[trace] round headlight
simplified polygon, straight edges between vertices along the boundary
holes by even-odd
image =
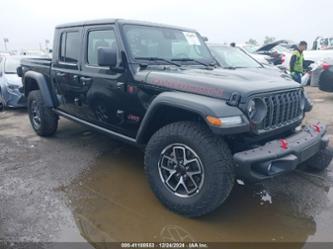
[[[254,123],[260,123],[266,117],[267,111],[267,107],[263,100],[260,98],[254,98],[248,102],[247,109],[247,114],[250,120]]]
[[[254,100],[250,100],[248,104],[247,110],[249,118],[252,119],[253,119],[254,115],[255,117],[256,109],[256,104]]]

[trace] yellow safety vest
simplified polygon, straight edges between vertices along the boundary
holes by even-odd
[[[295,50],[292,55],[295,55],[296,56],[296,60],[294,65],[292,69],[291,67],[291,72],[303,73],[304,69],[303,68],[304,57],[302,52],[301,54],[298,50]]]

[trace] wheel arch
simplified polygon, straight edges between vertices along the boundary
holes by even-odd
[[[40,73],[31,71],[27,71],[24,75],[23,81],[24,89],[24,93],[26,97],[28,96],[29,92],[33,91],[34,90],[40,90],[45,104],[48,107],[55,107],[56,105],[55,101],[52,97],[51,91],[48,83],[44,75]]]
[[[149,113],[149,119],[143,120],[144,123],[140,126],[139,131],[137,137],[137,142],[142,145],[147,143],[150,137],[158,130],[164,126],[171,123],[181,121],[195,121],[199,122],[204,123],[204,118],[196,112],[191,111],[180,107],[167,104],[159,104],[156,109]]]

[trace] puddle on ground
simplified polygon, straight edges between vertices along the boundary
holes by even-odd
[[[208,216],[196,219],[189,219],[175,214],[163,207],[151,192],[143,171],[143,153],[135,148],[123,146],[116,150],[101,156],[88,172],[65,190],[69,198],[69,204],[73,212],[74,217],[83,237],[91,242],[122,241],[242,241],[292,241],[303,242],[316,237],[316,217],[323,219],[320,215],[324,209],[330,214],[333,209],[330,199],[333,199],[331,184],[322,184],[323,179],[313,178],[320,183],[312,184],[311,174],[299,175],[293,175],[289,177],[282,177],[276,182],[269,181],[268,186],[260,185],[236,185],[229,199],[216,211]],[[332,215],[324,223],[332,230],[333,226]],[[277,189],[276,192],[268,192],[272,189]]]

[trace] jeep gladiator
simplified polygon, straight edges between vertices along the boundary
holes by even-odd
[[[231,192],[236,179],[252,182],[267,179],[293,170],[303,164],[321,171],[329,165],[331,157],[327,152],[328,140],[325,127],[319,123],[307,126],[301,126],[305,113],[311,110],[312,106],[301,86],[282,73],[266,68],[259,63],[257,67],[243,68],[221,66],[213,56],[198,32],[185,28],[135,21],[113,19],[72,23],[57,26],[55,30],[52,59],[23,59],[17,71],[22,80],[28,105],[28,113],[33,128],[39,136],[51,136],[56,132],[59,117],[67,118],[144,149],[145,172],[153,192],[166,207],[180,214],[190,217],[201,216],[213,211],[223,203]]]

